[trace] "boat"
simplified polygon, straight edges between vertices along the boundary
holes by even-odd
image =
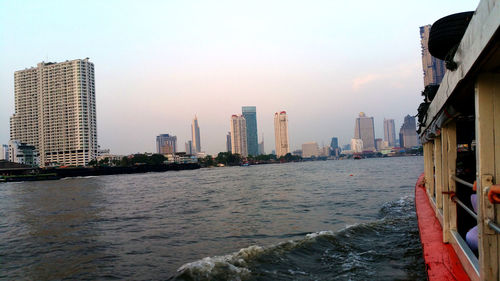
[[[415,204],[424,256],[429,280],[487,280],[500,281],[500,107],[500,0],[480,0],[476,11],[449,16],[444,22],[452,23],[452,28],[457,26],[456,17],[469,17],[462,37],[448,51],[440,49],[437,56],[429,49],[434,57],[445,56],[447,71],[434,96],[428,96],[419,109],[419,134],[424,153],[424,172],[420,177],[415,188]],[[452,31],[445,28],[437,33],[443,35]]]

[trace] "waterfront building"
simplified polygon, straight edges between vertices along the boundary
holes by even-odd
[[[363,150],[368,151],[376,151],[375,144],[374,121],[373,117],[367,117],[364,112],[360,112],[358,118],[356,118],[354,134],[354,139],[361,139],[363,143]]]
[[[317,143],[315,142],[309,142],[302,144],[302,157],[304,158],[308,158],[315,157],[319,156],[319,147]]]
[[[39,156],[38,152],[35,147],[35,146],[24,143],[17,140],[10,140],[8,145],[9,157],[8,161],[31,166],[35,167],[39,166]]]
[[[332,150],[330,146],[323,146],[319,151],[319,156],[326,157],[330,156]]]
[[[379,151],[384,148],[385,148],[383,139],[379,138],[378,138],[376,139],[375,140],[376,146],[376,150]]]
[[[389,143],[387,144],[391,147],[397,146],[396,145],[395,125],[394,119],[384,119],[384,140]]]
[[[429,52],[428,47],[428,43],[431,25],[420,26],[420,32],[422,56],[422,64],[423,70],[424,86],[433,85],[439,85],[443,78],[446,70],[444,61],[443,61],[432,56]]]
[[[345,150],[351,150],[351,144],[346,144],[342,146],[342,150],[344,151]]]
[[[404,122],[401,128],[400,133],[400,137],[401,147],[408,148],[410,148],[418,145],[418,142],[416,132],[416,124],[415,117],[408,115],[404,118]]]
[[[281,111],[280,113],[276,112],[274,116],[275,141],[276,151],[276,155],[278,158],[285,155],[290,152],[289,142],[288,127],[288,119],[287,115],[285,111]]]
[[[196,152],[197,153],[201,152],[200,132],[200,131],[197,118],[195,114],[195,117],[192,122],[191,128],[192,136],[192,151]],[[192,154],[194,153],[189,153]]]
[[[333,150],[337,149],[338,148],[339,148],[338,142],[338,138],[336,137],[332,137],[330,146],[332,149]]]
[[[228,132],[226,136],[226,151],[231,153],[232,151],[231,135],[231,132]]]
[[[245,119],[246,123],[246,130],[247,142],[248,154],[255,156],[259,154],[258,147],[257,123],[256,116],[256,106],[242,106],[242,114]]]
[[[172,135],[166,134],[161,134],[156,137],[156,141],[157,153],[165,155],[170,154],[175,154],[177,151],[176,142],[177,144],[177,137]]]
[[[55,63],[38,63],[36,67],[14,72],[15,112],[10,119],[10,139],[18,141],[27,145],[34,146],[39,153],[41,166],[57,165],[78,166],[84,166],[97,157],[97,146],[96,105],[95,93],[94,64],[87,58]]]
[[[185,148],[186,154],[191,155],[195,154],[192,143],[192,141],[187,141],[185,144]]]
[[[364,144],[362,139],[353,138],[352,140],[351,138],[351,144],[350,146],[352,151],[356,153],[359,153],[363,152],[364,148]]]
[[[248,156],[247,144],[246,125],[246,121],[243,115],[237,116],[239,115],[232,115],[230,124],[231,132],[231,150],[233,154],[239,154],[244,157]]]
[[[9,152],[8,145],[3,144],[3,145],[0,146],[0,160],[8,160],[9,158]]]

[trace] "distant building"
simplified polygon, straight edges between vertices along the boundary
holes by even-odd
[[[8,145],[3,144],[3,145],[0,146],[0,160],[7,160],[8,162],[9,158],[9,152]]]
[[[304,158],[308,158],[315,157],[319,156],[319,147],[317,143],[315,142],[309,142],[302,144],[302,157]]]
[[[15,111],[10,120],[10,140],[16,140],[29,146],[34,146],[39,153],[41,166],[61,165],[74,166],[85,166],[97,157],[97,137],[95,83],[94,64],[87,58],[55,63],[49,63],[41,62],[35,67],[14,72]]]
[[[396,145],[395,125],[394,119],[384,119],[384,140],[388,142],[388,146],[393,147],[397,146]]]
[[[246,121],[243,115],[237,116],[239,115],[232,115],[230,124],[231,132],[231,150],[233,154],[239,154],[244,157],[248,156],[247,138],[246,133],[247,133],[246,126]]]
[[[187,155],[192,155],[197,154],[194,151],[192,143],[192,141],[187,141],[185,144],[185,150]]]
[[[364,112],[361,112],[358,118],[356,118],[354,134],[354,139],[361,139],[363,142],[363,150],[368,151],[375,151],[376,149],[375,144],[374,121],[373,117],[367,117]]]
[[[264,139],[264,135],[262,135],[261,142],[259,144],[259,155],[261,155],[265,154]]]
[[[319,156],[326,157],[330,156],[330,154],[332,150],[330,146],[323,146],[323,147],[319,149]]]
[[[12,162],[27,165],[34,167],[39,166],[39,156],[35,146],[26,144],[16,140],[10,140],[8,145],[9,155],[9,161]]]
[[[384,148],[386,147],[384,147],[384,143],[383,139],[379,138],[378,138],[376,139],[375,140],[376,146],[376,150],[379,151]]]
[[[342,150],[351,150],[351,144],[346,144],[342,146]]]
[[[400,143],[401,147],[408,148],[410,148],[418,145],[418,142],[416,132],[416,124],[415,117],[408,115],[404,118],[404,122],[400,130]]]
[[[424,86],[432,85],[436,85],[440,84],[445,74],[446,69],[443,61],[436,58],[431,55],[428,50],[428,44],[429,36],[431,25],[426,25],[421,27],[420,28],[421,45],[422,53],[422,62],[424,81]]]
[[[285,155],[290,152],[289,142],[288,127],[288,119],[287,115],[285,111],[281,111],[280,113],[276,112],[274,116],[275,141],[276,150],[276,154],[278,158]]]
[[[232,152],[231,133],[232,132],[228,132],[226,136],[226,151],[228,152]]]
[[[330,147],[333,149],[331,150],[336,150],[334,149],[339,148],[338,143],[338,138],[336,137],[332,137]]]
[[[364,144],[362,139],[358,139],[355,138],[351,139],[351,150],[356,153],[360,153],[363,152],[364,148]]]
[[[178,137],[167,134],[160,134],[160,135],[156,137],[156,141],[157,153],[160,154],[166,155],[167,154],[173,154],[177,152],[177,148],[176,144],[177,140],[177,138]]]
[[[246,123],[246,128],[247,144],[248,154],[255,156],[259,155],[258,146],[257,122],[256,117],[256,106],[242,106],[242,114],[245,119]]]
[[[191,144],[192,148],[192,152],[196,152],[196,153],[201,152],[200,130],[198,123],[197,117],[195,114],[195,117],[192,122],[191,128],[192,136],[192,140]],[[190,153],[190,154],[194,154],[195,153]]]
[[[302,157],[302,150],[298,149],[300,150],[295,150],[290,154],[300,156]],[[273,152],[272,154],[274,154]],[[274,153],[274,150],[273,151]]]

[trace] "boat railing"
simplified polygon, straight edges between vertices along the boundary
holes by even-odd
[[[469,214],[474,218],[477,220],[477,214],[467,206],[460,200],[455,196],[452,199],[452,201],[456,203],[460,206]]]
[[[461,184],[471,188],[474,188],[474,185],[473,184],[459,178],[454,175],[451,175],[452,179],[459,183],[461,183]]]
[[[475,219],[477,220],[477,214],[455,196],[452,196],[451,200],[456,203],[469,214]],[[497,233],[500,233],[500,226],[488,218],[485,220],[489,227]],[[459,178],[454,175],[451,175],[451,178],[457,182],[462,184],[471,188],[474,188],[474,184],[468,182]],[[490,187],[485,187],[486,192],[486,194],[489,188]]]

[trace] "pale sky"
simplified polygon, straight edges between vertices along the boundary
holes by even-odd
[[[155,136],[165,132],[177,136],[179,150],[183,151],[185,142],[191,138],[190,125],[196,113],[200,124],[202,150],[212,155],[224,150],[230,115],[241,113],[241,106],[256,106],[259,137],[264,133],[266,153],[274,149],[273,112],[285,110],[288,114],[291,150],[298,149],[304,142],[315,141],[320,145],[329,144],[331,137],[336,136],[341,144],[348,143],[353,136],[355,119],[360,111],[374,117],[376,138],[383,138],[383,118],[395,118],[397,134],[405,114],[415,115],[423,88],[419,28],[449,14],[476,9],[478,1],[452,0],[403,1],[399,0],[363,1],[290,1],[21,1],[0,0],[0,145],[9,141],[9,118],[14,112],[14,71],[32,67],[42,61],[58,62],[89,57],[95,66],[98,142],[102,148],[110,148],[112,153],[155,152]]]

